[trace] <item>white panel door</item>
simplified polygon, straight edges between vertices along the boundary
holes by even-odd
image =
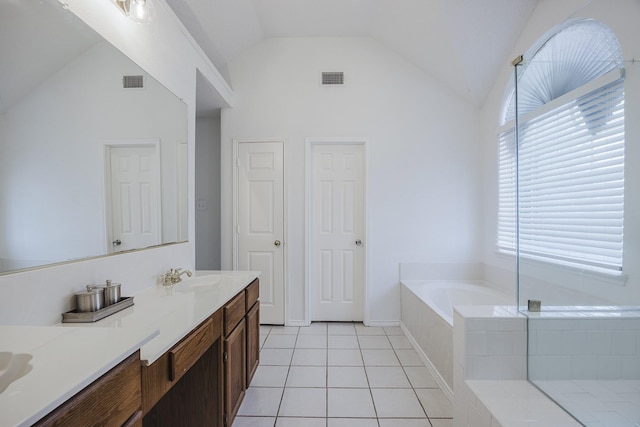
[[[364,147],[357,144],[335,145],[313,144],[312,149],[311,263],[312,321],[363,321],[364,267]]]
[[[161,244],[160,222],[159,161],[156,147],[135,147],[113,147],[109,148],[110,156],[110,198],[111,234],[109,244],[112,252],[124,251],[130,249],[143,248]]]
[[[238,269],[260,271],[260,322],[266,324],[284,324],[284,178],[283,169],[284,163],[282,142],[246,142],[238,144],[238,222],[236,231],[238,235]]]

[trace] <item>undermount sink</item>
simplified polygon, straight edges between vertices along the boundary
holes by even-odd
[[[216,275],[209,275],[205,276],[195,277],[182,281],[177,288],[179,290],[187,291],[208,290],[212,290],[216,288],[220,285],[222,281],[228,278],[230,276]]]
[[[16,354],[9,352],[0,352],[0,394],[4,392],[9,385],[13,382],[29,373],[32,369],[32,365],[29,363],[33,356],[27,353],[22,353]]]

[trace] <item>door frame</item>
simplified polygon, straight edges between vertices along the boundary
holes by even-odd
[[[104,201],[103,211],[105,216],[105,239],[104,241],[106,253],[111,254],[116,253],[110,240],[113,238],[112,219],[111,166],[111,150],[114,148],[154,148],[156,155],[156,170],[158,217],[157,234],[161,245],[163,241],[162,214],[162,179],[161,168],[162,164],[160,139],[123,139],[121,140],[103,140],[103,151],[102,149],[104,171],[103,175]]]
[[[313,169],[312,161],[313,147],[317,145],[362,145],[364,150],[363,161],[363,181],[364,215],[363,214],[364,244],[363,269],[362,273],[363,281],[362,298],[363,308],[363,323],[368,326],[370,322],[370,314],[368,296],[368,264],[369,255],[368,200],[370,152],[370,139],[366,137],[306,137],[305,142],[305,266],[305,325],[311,325],[312,303],[311,272],[313,263],[312,258],[313,237],[312,235]]]
[[[290,324],[288,313],[289,298],[288,291],[288,208],[287,153],[287,142],[285,138],[233,138],[233,161],[232,166],[233,170],[232,177],[233,211],[232,216],[233,220],[232,241],[232,267],[234,271],[238,269],[239,250],[238,237],[239,215],[239,144],[248,143],[281,143],[283,148],[283,235],[284,243],[282,244],[283,254],[283,291],[284,295],[283,308],[284,322],[285,326]]]

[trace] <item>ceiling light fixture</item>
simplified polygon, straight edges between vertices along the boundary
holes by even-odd
[[[153,20],[154,16],[154,10],[149,0],[113,0],[117,7],[128,17],[135,22],[142,23],[147,23]]]

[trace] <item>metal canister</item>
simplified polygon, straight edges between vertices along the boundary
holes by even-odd
[[[87,285],[87,290],[75,294],[76,298],[76,304],[78,312],[94,312],[99,310],[104,307],[104,288]]]
[[[105,305],[108,306],[116,303],[121,300],[121,284],[117,283],[114,283],[110,280],[106,280],[106,287],[104,288],[105,298]]]

